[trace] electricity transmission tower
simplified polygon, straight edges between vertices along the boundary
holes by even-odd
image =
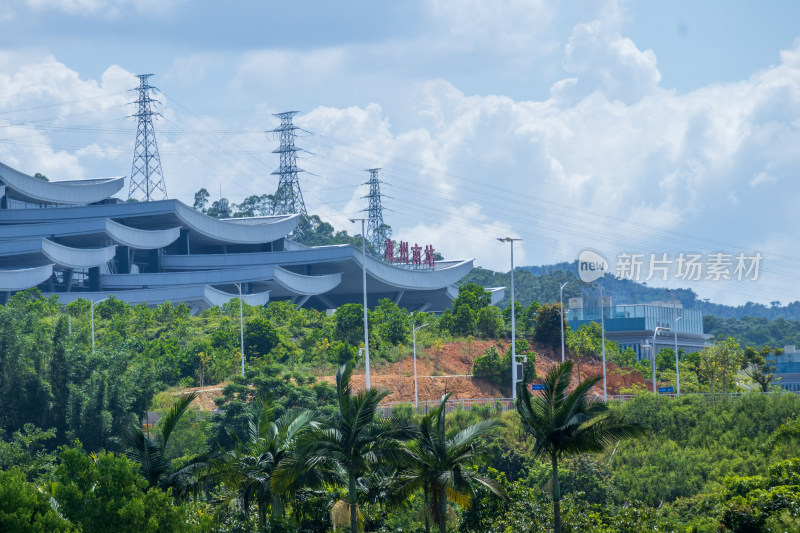
[[[274,200],[273,213],[277,215],[300,213],[303,218],[307,218],[307,213],[299,183],[298,173],[305,171],[297,167],[296,160],[296,152],[300,149],[295,146],[295,140],[297,127],[291,121],[297,110],[275,114],[281,121],[280,127],[272,131],[279,139],[279,147],[272,152],[280,154],[280,167],[271,174],[280,176]]]
[[[382,203],[381,198],[380,184],[383,183],[378,176],[380,168],[367,169],[370,175],[369,180],[361,185],[369,185],[369,193],[361,198],[368,198],[368,208],[361,211],[367,213],[368,223],[366,234],[366,241],[372,245],[374,254],[382,256],[384,252],[385,239],[389,237],[388,227],[384,224]]]
[[[158,89],[148,84],[148,78],[154,74],[141,74],[136,76],[141,80],[138,89],[138,100],[132,103],[138,104],[138,111],[133,116],[138,117],[138,123],[135,147],[130,178],[129,197],[146,201],[167,199],[167,194],[152,119],[157,113],[152,110],[151,103],[156,102],[150,95],[151,90]]]

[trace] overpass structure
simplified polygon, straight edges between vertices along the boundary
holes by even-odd
[[[112,196],[123,188],[125,177],[53,182],[37,179],[0,163],[0,303],[5,302],[11,293],[37,286],[47,295],[55,295],[64,303],[83,298],[97,301],[111,295],[133,304],[157,305],[167,301],[185,303],[194,313],[237,297],[241,286],[244,302],[260,306],[271,300],[287,300],[297,305],[328,311],[346,303],[362,303],[362,268],[366,269],[369,307],[386,297],[409,310],[443,311],[457,294],[455,284],[472,269],[473,260],[441,261],[432,268],[388,263],[365,254],[349,245],[305,247],[287,238],[299,223],[299,215],[224,219],[210,217],[177,200],[124,202]],[[502,288],[493,291],[493,301],[502,299]]]

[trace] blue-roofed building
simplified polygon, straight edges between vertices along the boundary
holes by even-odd
[[[630,304],[614,305],[609,302],[603,307],[583,307],[581,298],[573,298],[566,312],[566,318],[571,328],[576,329],[583,325],[604,320],[607,339],[618,343],[621,349],[632,348],[636,354],[638,360],[651,358],[654,332],[659,328],[656,338],[656,353],[663,347],[674,347],[676,330],[678,348],[687,353],[699,351],[706,345],[711,336],[703,333],[703,321],[702,312],[683,308],[678,304],[663,302],[655,302],[647,304]]]
[[[771,355],[770,359],[775,365],[774,375],[776,379],[776,384],[784,390],[795,392],[800,392],[800,354],[795,345],[784,346],[784,353],[778,356]]]
[[[177,200],[125,202],[113,197],[124,185],[124,177],[73,181],[43,181],[0,163],[0,304],[16,291],[36,287],[66,303],[81,298],[98,301],[112,295],[131,304],[185,303],[194,313],[238,297],[240,284],[245,302],[260,306],[271,300],[287,300],[300,307],[330,310],[347,303],[362,303],[362,265],[366,268],[369,307],[385,297],[410,310],[442,312],[457,294],[456,283],[472,269],[473,260],[439,261],[434,266],[395,264],[366,255],[349,245],[307,247],[294,242],[288,237],[299,223],[299,215],[224,219],[210,217]],[[503,290],[493,292],[493,302],[502,298]]]

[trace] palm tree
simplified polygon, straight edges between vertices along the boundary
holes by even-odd
[[[266,523],[267,511],[271,511],[272,517],[283,517],[284,501],[287,493],[295,488],[290,485],[281,486],[277,481],[274,474],[282,462],[290,459],[297,437],[314,425],[316,416],[313,411],[296,409],[289,410],[276,421],[270,421],[271,408],[262,401],[254,403],[248,418],[248,426],[243,440],[235,436],[236,446],[213,463],[211,478],[217,478],[227,487],[232,490],[233,497],[242,511],[246,513],[252,502],[257,503],[259,522],[262,528]]]
[[[327,480],[347,487],[347,496],[349,505],[351,532],[358,533],[357,509],[359,480],[373,469],[382,465],[400,465],[410,460],[408,452],[401,441],[414,437],[413,428],[397,418],[375,419],[378,405],[390,392],[373,389],[361,392],[352,396],[350,382],[353,368],[351,363],[340,366],[336,377],[338,404],[338,411],[330,421],[310,430],[302,439],[303,443],[298,446],[298,457],[291,469],[287,469],[284,483],[292,481],[300,474],[311,471],[316,472]]]
[[[502,487],[492,480],[481,476],[469,466],[482,455],[484,449],[478,439],[502,425],[499,420],[485,420],[461,430],[445,431],[446,402],[451,394],[447,394],[442,397],[440,405],[421,420],[419,428],[419,436],[408,445],[414,459],[407,476],[408,484],[404,489],[413,491],[421,488],[424,494],[426,531],[430,532],[431,521],[438,524],[441,533],[446,532],[447,499],[466,507],[474,494],[475,483],[483,485],[496,494],[502,497],[507,497]]]
[[[148,482],[150,486],[157,486],[162,488],[177,487],[191,470],[190,466],[173,472],[172,463],[165,453],[170,437],[178,422],[196,396],[194,392],[182,396],[173,404],[169,411],[160,421],[154,432],[154,436],[145,435],[140,424],[136,424],[129,427],[124,438],[127,448],[126,454],[128,458],[140,464],[140,473]]]
[[[590,452],[601,452],[608,446],[623,438],[631,437],[643,433],[643,429],[639,426],[626,423],[609,412],[607,405],[599,401],[593,401],[589,396],[589,391],[602,377],[587,378],[570,392],[573,365],[571,360],[551,367],[544,379],[545,388],[541,396],[533,398],[528,387],[523,384],[518,384],[518,398],[516,406],[525,430],[535,438],[534,453],[536,458],[547,457],[551,460],[554,512],[554,532],[562,533],[560,506],[561,495],[558,473],[558,461],[561,456]]]

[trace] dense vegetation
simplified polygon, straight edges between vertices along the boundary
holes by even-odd
[[[691,289],[678,289],[670,291],[664,288],[652,287],[631,280],[617,279],[611,275],[606,275],[602,282],[606,295],[612,295],[615,303],[647,303],[657,301],[670,301],[674,296],[685,308],[701,310],[705,315],[729,319],[743,319],[748,316],[772,320],[782,318],[796,322],[800,320],[800,301],[782,303],[778,301],[771,302],[769,306],[750,302],[737,306],[717,304],[701,298]],[[515,268],[515,298],[525,306],[535,301],[543,303],[557,303],[559,299],[559,289],[561,282],[571,282],[564,289],[564,303],[571,297],[583,297],[590,300],[597,298],[596,294],[592,294],[591,284],[583,283],[578,277],[576,262],[569,263],[563,262],[555,265],[539,266],[524,266]],[[476,283],[485,287],[510,287],[510,273],[492,271],[477,267],[463,279],[461,283]],[[511,304],[507,293],[505,300],[499,303],[502,308]],[[768,343],[777,344],[773,339]]]
[[[191,317],[186,306],[132,307],[113,298],[95,305],[95,336],[93,348],[89,303],[81,300],[65,307],[31,290],[14,295],[0,314],[0,531],[329,531],[335,526],[352,529],[354,519],[366,531],[485,531],[543,532],[553,528],[555,482],[551,462],[536,458],[544,437],[532,431],[531,419],[490,406],[449,412],[442,407],[419,417],[409,407],[395,408],[393,418],[379,418],[376,407],[384,392],[356,393],[349,385],[350,368],[361,366],[358,349],[363,339],[361,306],[345,305],[332,316],[274,301],[264,308],[244,306],[246,373],[241,377],[237,301]],[[627,403],[610,402],[604,415],[644,431],[645,436],[584,447],[574,446],[559,459],[560,514],[564,531],[800,531],[800,396],[749,392],[736,397],[718,393],[757,390],[770,372],[760,349],[746,350],[747,343],[727,338],[701,353],[682,354],[681,381],[683,389],[717,393],[672,399],[641,392]],[[407,312],[386,300],[370,312],[371,355],[378,366],[409,356],[410,324],[432,324],[417,333],[417,342],[425,347],[457,338],[507,339],[510,315],[490,305],[487,294],[477,285],[464,285],[452,308],[441,316]],[[557,307],[533,302],[517,307],[518,351],[534,361],[536,346],[557,345],[561,331]],[[219,384],[223,387],[215,414],[187,407],[192,396],[175,395],[179,387]],[[595,356],[602,347],[594,326],[567,333],[575,363]],[[475,372],[490,380],[507,375],[511,354],[491,348],[476,363]],[[660,382],[674,378],[674,360],[666,352],[657,359]],[[634,363],[611,342],[605,347],[612,361]],[[147,410],[163,415],[156,425],[140,424]],[[339,372],[337,386],[319,379]]]

